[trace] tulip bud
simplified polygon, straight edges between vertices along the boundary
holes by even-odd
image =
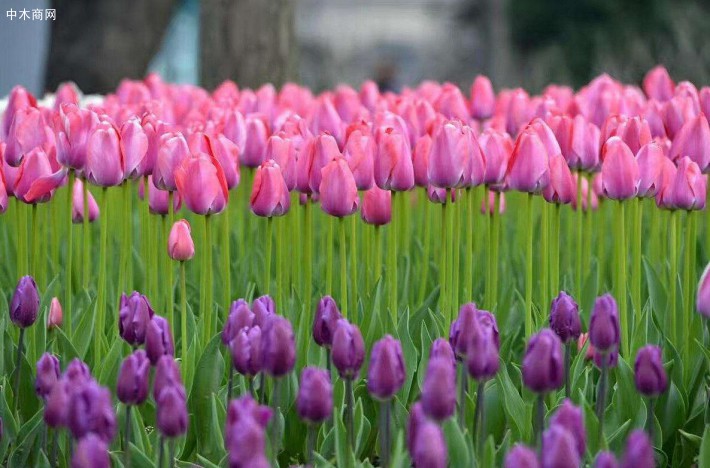
[[[624,453],[621,465],[622,468],[652,468],[656,466],[654,458],[654,452],[652,444],[648,436],[643,430],[637,429],[630,434],[627,439]]]
[[[281,377],[292,371],[295,363],[295,340],[291,323],[283,317],[273,314],[269,318],[266,322],[262,331],[262,350],[264,370],[272,377]]]
[[[359,329],[356,325],[351,324],[344,319],[339,319],[336,325],[335,330],[333,335],[331,357],[334,365],[343,379],[356,379],[364,360],[365,352],[365,347],[363,338]]]
[[[578,468],[580,465],[580,457],[577,450],[577,445],[573,435],[565,428],[559,425],[552,425],[543,433],[543,445],[544,449],[541,453],[542,468]]]
[[[663,102],[668,100],[673,97],[675,85],[666,68],[661,65],[658,65],[649,71],[645,76],[643,80],[643,89],[647,96],[652,99]]]
[[[263,467],[268,468],[269,464],[265,460],[264,455],[266,446],[265,439],[265,430],[272,415],[271,409],[265,406],[260,406],[250,396],[246,396],[229,403],[225,432],[225,446],[229,453],[229,468]]]
[[[539,464],[537,455],[535,451],[521,444],[516,444],[510,449],[506,455],[504,463],[504,468],[539,468]]]
[[[430,359],[424,379],[422,390],[421,399],[424,411],[431,418],[440,422],[445,420],[452,416],[456,408],[456,379],[455,370],[450,361],[444,358],[435,358]]]
[[[351,170],[358,190],[370,190],[374,185],[374,158],[376,150],[375,140],[368,131],[355,130],[348,137],[343,151],[343,155]]]
[[[189,222],[185,219],[181,219],[174,223],[171,229],[168,240],[168,254],[173,260],[180,261],[186,261],[193,258],[195,251],[194,243],[191,234],[191,230]]]
[[[331,296],[324,296],[319,302],[316,310],[312,333],[314,340],[318,346],[330,348],[333,342],[333,337],[338,321],[342,318],[335,301]]]
[[[255,114],[246,115],[245,121],[247,138],[243,149],[239,157],[241,163],[248,167],[255,168],[264,162],[264,158],[267,141],[270,135],[267,123],[263,115]]]
[[[123,403],[129,405],[139,405],[143,403],[148,396],[150,363],[144,350],[137,350],[125,358],[119,371],[117,385],[117,398]]]
[[[245,327],[240,329],[229,343],[229,347],[233,365],[237,372],[248,377],[253,377],[261,371],[263,366],[262,349],[262,334],[261,330],[257,325],[249,328]]]
[[[579,307],[572,297],[562,290],[557,297],[552,302],[550,313],[549,322],[550,327],[559,337],[562,342],[566,344],[578,338],[581,333],[581,321],[579,315]]]
[[[138,189],[139,198],[145,199],[145,193],[146,187],[148,192],[148,204],[150,213],[160,215],[168,215],[170,211],[170,193],[172,196],[173,212],[178,212],[182,204],[182,201],[178,192],[160,189],[155,186],[152,175],[150,175],[145,182],[145,184],[141,183]]]
[[[272,160],[267,160],[257,169],[250,199],[250,207],[252,212],[258,216],[266,217],[281,216],[287,213],[290,207],[290,196],[281,170],[277,164]]]
[[[53,385],[45,404],[43,418],[47,426],[54,428],[67,425],[67,408],[70,396],[70,383],[67,379],[61,378]]]
[[[633,153],[637,154],[640,148],[651,142],[652,137],[650,129],[647,121],[641,117],[635,116],[621,121],[615,131],[615,135],[620,137]]]
[[[361,214],[362,218],[366,223],[377,226],[389,224],[392,215],[391,196],[391,192],[387,190],[383,190],[374,184],[373,187],[368,190],[364,193]]]
[[[155,314],[146,296],[135,291],[129,296],[122,294],[120,303],[119,320],[119,334],[128,344],[135,345],[145,344],[148,325]]]
[[[154,169],[152,175],[152,179],[155,186],[159,189],[169,191],[176,191],[177,187],[175,178],[177,168],[190,156],[190,150],[184,136],[180,133],[165,133],[160,137]]]
[[[359,200],[357,189],[353,175],[346,162],[342,157],[338,157],[327,164],[322,170],[322,177],[319,189],[321,206],[324,212],[336,217],[345,217],[357,211]]]
[[[448,461],[447,447],[442,429],[435,422],[424,420],[418,428],[412,455],[414,465],[418,467],[443,468],[447,467]]]
[[[70,394],[67,410],[67,425],[75,439],[79,439],[90,433],[95,433],[106,442],[111,441],[116,433],[116,420],[111,398],[111,393],[105,388],[98,385],[94,380],[86,382]]]
[[[160,316],[156,315],[147,323],[147,328],[145,342],[145,347],[147,355],[152,365],[156,365],[161,356],[165,355],[174,356],[174,344],[170,326],[166,319]]]
[[[696,307],[697,312],[705,318],[710,319],[710,264],[707,265],[701,277],[697,288]]]
[[[584,425],[584,421],[582,409],[574,405],[569,399],[565,399],[562,404],[557,410],[550,420],[550,426],[555,425],[559,425],[566,429],[571,434],[575,440],[578,456],[583,459],[586,449],[586,430]]]
[[[483,179],[483,183],[492,186],[497,186],[504,183],[509,160],[513,150],[513,142],[507,133],[498,131],[491,128],[486,130],[480,135],[478,140],[481,150],[485,157],[485,173]]]
[[[407,137],[393,128],[389,127],[379,134],[377,154],[374,171],[375,183],[381,188],[385,190],[404,191],[410,190],[414,185],[414,171],[411,150]]]
[[[416,446],[416,440],[419,428],[423,425],[427,418],[424,412],[422,402],[418,401],[411,406],[406,429],[406,437],[407,447],[411,454],[413,453]]]
[[[482,324],[479,316],[472,323],[466,354],[466,365],[470,376],[477,381],[482,382],[490,379],[494,377],[498,370],[500,365],[499,351],[498,346],[493,335],[493,329]]]
[[[255,315],[254,320],[254,324],[262,328],[263,329],[269,316],[276,313],[276,308],[273,300],[269,295],[264,295],[253,300],[252,307],[252,311]]]
[[[372,348],[370,362],[368,369],[368,378],[367,387],[371,395],[380,400],[387,400],[393,397],[395,393],[399,391],[404,383],[406,375],[406,370],[402,350],[401,343],[390,335],[386,335],[385,337],[376,342]]]
[[[638,193],[638,197],[655,197],[661,187],[663,163],[666,158],[663,152],[661,145],[654,141],[649,143],[641,148],[637,154],[637,158],[640,172],[640,181]]]
[[[459,122],[455,121],[450,121],[439,127],[434,136],[428,159],[428,176],[430,185],[440,188],[448,188],[461,187],[465,181],[465,170],[469,163],[471,148],[470,141]]]
[[[69,364],[65,370],[63,378],[69,381],[73,385],[78,386],[82,384],[91,380],[91,376],[90,371],[87,364],[83,362],[77,358],[74,358]]]
[[[458,318],[451,324],[449,337],[449,341],[458,358],[463,357],[467,355],[468,347],[471,341],[477,325],[481,325],[483,329],[488,329],[491,333],[492,342],[497,349],[500,345],[498,328],[494,318],[490,312],[476,309],[476,303],[468,303],[461,306]]]
[[[181,386],[172,385],[164,388],[161,392],[157,400],[156,423],[159,431],[164,437],[173,438],[182,435],[187,431],[188,419],[185,391]]]
[[[442,188],[438,188],[431,185],[427,186],[427,195],[429,199],[432,203],[445,204],[447,203],[448,195],[450,194],[451,203],[455,203],[459,195],[458,194],[459,190],[455,189],[451,190]]]
[[[550,169],[550,182],[548,186],[544,188],[543,195],[546,201],[550,203],[565,204],[569,204],[574,200],[576,193],[576,185],[573,179],[569,166],[560,153],[550,157],[549,163]]]
[[[522,370],[523,381],[526,387],[537,393],[544,393],[558,389],[562,386],[565,373],[562,352],[562,345],[558,336],[551,330],[546,328],[530,338],[523,361]]]
[[[710,166],[710,126],[705,114],[699,114],[698,116],[685,122],[673,139],[669,153],[669,157],[674,160],[687,156],[700,167],[702,172],[707,172]]]
[[[119,185],[123,181],[124,177],[125,163],[123,151],[121,149],[119,132],[117,128],[111,123],[105,121],[99,123],[94,129],[89,138],[87,144],[87,159],[84,171],[88,181],[95,185],[106,187]]]
[[[634,366],[634,370],[635,384],[638,391],[642,394],[648,397],[653,397],[663,393],[667,390],[668,382],[666,372],[663,366],[661,349],[658,346],[648,345],[641,348],[637,354]]]
[[[686,210],[701,210],[705,207],[707,188],[707,177],[701,173],[697,164],[688,157],[685,156],[680,159],[675,176],[667,188],[668,192],[664,196],[671,208]]]
[[[79,440],[74,449],[71,461],[71,468],[110,468],[111,464],[107,443],[94,433],[88,433]]]
[[[243,327],[250,327],[254,324],[255,314],[250,310],[247,302],[242,299],[238,299],[237,301],[232,302],[227,320],[225,321],[221,336],[222,343],[228,346],[230,342]]]
[[[85,210],[84,209],[83,187],[83,183],[80,179],[75,179],[73,188],[72,203],[72,222],[75,224],[79,224],[83,223]],[[89,222],[94,222],[99,216],[99,208],[96,201],[89,190],[87,194],[89,209]]]
[[[429,155],[432,145],[432,139],[429,134],[425,134],[417,139],[412,157],[413,161],[413,167],[415,184],[420,187],[426,187],[429,183],[428,169],[429,161]]]
[[[63,316],[62,307],[57,297],[53,297],[51,301],[48,315],[47,320],[47,329],[57,328],[61,327],[63,320]]]
[[[35,383],[35,390],[38,396],[45,400],[46,400],[60,376],[60,366],[57,357],[49,353],[44,353],[37,363],[36,367],[37,369]]]
[[[218,213],[224,209],[227,203],[229,194],[225,176],[223,171],[217,160],[212,156],[200,153],[185,158],[174,171],[175,183],[181,198],[188,209],[197,214],[204,215]]]
[[[490,80],[485,75],[477,75],[470,89],[471,101],[472,117],[479,120],[483,120],[489,118],[493,113],[495,106],[496,97]]]
[[[32,325],[36,321],[40,304],[40,299],[36,284],[32,276],[23,276],[19,281],[15,289],[10,306],[10,317],[12,322],[17,326],[21,328],[26,328]]]
[[[620,336],[618,310],[617,304],[614,298],[610,294],[606,294],[596,299],[590,320],[589,329],[590,343],[599,351],[604,352],[618,346],[620,342]]]
[[[333,410],[333,396],[332,385],[328,373],[324,370],[313,367],[307,367],[302,370],[300,385],[296,402],[296,407],[300,418],[312,424],[320,424],[331,417]]]
[[[183,386],[180,371],[174,357],[167,355],[162,355],[158,361],[155,372],[155,376],[153,384],[153,397],[155,401],[157,401],[163,389],[169,386],[175,386],[179,387]]]
[[[615,346],[609,350],[602,352],[596,350],[591,347],[590,348],[593,354],[592,357],[595,365],[600,369],[603,365],[609,368],[613,368],[618,365],[618,361],[619,355],[618,346]]]
[[[624,200],[636,196],[640,182],[640,173],[637,160],[632,152],[620,137],[613,136],[604,145],[602,152],[602,183],[604,195],[610,199],[619,200]]]
[[[593,468],[618,468],[618,462],[616,458],[613,453],[606,451],[602,451],[596,456],[594,463]]]
[[[539,193],[549,184],[550,176],[547,150],[545,146],[534,129],[527,127],[518,137],[510,158],[508,163],[507,172],[507,177],[508,185],[511,189],[523,192],[535,193]]]
[[[451,366],[455,367],[456,363],[453,349],[448,341],[444,338],[438,338],[432,343],[429,356],[430,359],[441,358],[445,359],[446,361],[450,362]]]

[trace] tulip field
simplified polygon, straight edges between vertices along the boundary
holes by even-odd
[[[0,461],[10,467],[271,467],[300,465],[350,467],[710,467],[710,274],[710,219],[706,173],[710,172],[710,87],[674,79],[659,65],[638,84],[625,84],[603,74],[578,90],[552,84],[536,95],[520,88],[496,90],[485,76],[476,76],[470,89],[428,81],[398,93],[380,92],[373,81],[317,93],[293,83],[250,90],[227,81],[214,90],[166,83],[157,75],[122,82],[113,94],[85,97],[71,82],[40,100],[19,86],[0,104],[0,286],[0,409]]]

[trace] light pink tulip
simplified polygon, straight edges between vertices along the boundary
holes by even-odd
[[[25,109],[30,107],[37,108],[37,102],[34,96],[25,88],[18,85],[13,88],[9,94],[7,104],[3,115],[2,126],[0,129],[0,136],[4,140],[8,136],[16,114],[20,110]]]
[[[270,135],[270,131],[267,120],[264,115],[254,114],[250,114],[245,117],[246,139],[240,155],[240,162],[246,166],[253,168],[257,167],[263,162],[267,140]]]
[[[470,164],[469,160],[471,156],[471,142],[459,121],[449,121],[436,130],[428,159],[428,178],[431,185],[441,188],[451,188],[463,186],[466,175],[465,171]]]
[[[281,171],[288,191],[293,190],[296,185],[296,147],[291,138],[289,138],[285,132],[280,132],[271,136],[267,142],[265,157],[265,161],[272,160],[277,164]]]
[[[281,170],[277,163],[273,160],[266,160],[257,170],[255,176],[250,199],[250,207],[252,212],[259,216],[266,217],[281,216],[287,213],[290,207],[290,197],[288,189]]]
[[[296,189],[303,193],[318,193],[321,181],[321,170],[327,164],[334,159],[341,156],[336,140],[332,135],[326,134],[322,134],[307,141],[303,149],[296,162]]]
[[[59,110],[59,114],[60,125],[56,135],[57,153],[57,158],[59,163],[71,169],[82,171],[86,163],[87,153],[87,142],[94,128],[99,122],[98,117],[95,112],[88,109],[82,109],[73,104],[63,104]]]
[[[605,143],[602,150],[602,182],[604,195],[608,198],[616,200],[624,200],[636,196],[640,182],[640,173],[637,160],[634,155],[626,144],[620,137],[614,136]]]
[[[493,113],[495,106],[495,93],[489,78],[483,75],[478,75],[474,80],[470,90],[471,100],[472,117],[481,120],[489,118]]]
[[[125,175],[126,179],[135,179],[146,175],[149,167],[149,161],[147,153],[149,144],[148,138],[138,118],[134,117],[128,120],[121,126],[120,133],[120,141],[121,149],[125,162]]]
[[[375,182],[379,187],[385,190],[402,191],[409,191],[414,185],[414,171],[411,151],[407,137],[401,133],[397,132],[392,128],[388,128],[380,133],[374,170]]]
[[[662,65],[658,65],[649,71],[645,76],[643,80],[643,87],[644,91],[648,97],[663,102],[671,99],[674,93],[675,84],[666,69]]]
[[[389,224],[391,220],[391,192],[387,190],[383,190],[374,184],[373,187],[364,193],[361,212],[362,219],[367,223],[372,225],[379,226]]]
[[[710,127],[704,114],[699,114],[698,116],[687,121],[678,132],[672,142],[669,154],[670,158],[676,161],[685,156],[690,157],[700,168],[702,172],[707,172],[710,168]]]
[[[669,205],[674,209],[691,210],[700,210],[704,209],[706,201],[707,185],[707,176],[702,174],[698,165],[687,156],[685,156],[680,159],[675,176],[671,183],[667,196]]]
[[[550,203],[563,204],[568,204],[574,201],[576,185],[573,180],[570,168],[561,153],[550,157],[549,161],[550,171],[550,183],[543,189],[543,195],[546,201]]]
[[[640,181],[638,192],[638,197],[655,197],[659,190],[662,182],[662,171],[666,157],[660,144],[654,141],[652,141],[641,148],[636,156],[639,167]]]
[[[356,183],[353,174],[344,158],[339,157],[328,163],[322,170],[322,178],[319,191],[321,206],[324,212],[336,217],[342,217],[347,216],[357,211],[359,200]]]
[[[175,172],[190,155],[189,148],[184,136],[180,133],[165,133],[161,137],[155,165],[153,173],[153,182],[157,188],[162,190],[173,191],[177,190]]]
[[[195,253],[195,249],[193,240],[191,236],[191,228],[189,222],[183,218],[174,223],[171,229],[168,240],[168,254],[171,259],[178,261],[186,261],[192,259]]]
[[[550,176],[549,165],[549,159],[546,148],[535,130],[528,127],[520,133],[508,163],[507,172],[507,184],[511,189],[523,192],[536,193],[540,193],[549,183]]]
[[[88,181],[95,185],[106,187],[120,185],[124,179],[125,161],[118,129],[111,122],[103,121],[98,124],[91,133],[87,145],[87,160],[85,168],[85,174]]]
[[[343,155],[347,162],[354,176],[358,190],[369,190],[374,184],[374,160],[376,149],[374,138],[369,132],[358,129],[350,133],[345,144]]]
[[[51,129],[47,126],[41,111],[34,107],[26,107],[16,111],[14,118],[8,132],[4,157],[10,166],[16,167],[20,165],[25,155],[36,148],[47,150],[46,145],[53,140],[51,133]]]
[[[513,141],[507,133],[491,129],[486,129],[480,136],[478,141],[485,158],[485,173],[483,179],[483,183],[490,186],[499,186],[505,182],[505,177],[509,160],[513,150]]]
[[[175,171],[175,182],[181,198],[187,208],[197,214],[204,215],[218,213],[224,209],[228,201],[229,194],[224,174],[221,167],[214,157],[202,153],[192,155],[182,161]]]
[[[35,148],[25,155],[20,166],[14,186],[14,196],[25,203],[43,203],[49,201],[57,188],[61,185],[67,172],[63,169],[53,173],[49,158],[43,149],[39,148]]]
[[[75,179],[72,191],[72,222],[76,224],[80,224],[83,223],[85,209],[84,211],[83,182],[79,179]],[[90,190],[87,193],[89,209],[89,222],[94,222],[99,216],[100,211],[96,201]]]

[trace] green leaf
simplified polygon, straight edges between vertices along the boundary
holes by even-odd
[[[410,392],[415,373],[417,372],[418,352],[409,333],[409,312],[405,311],[401,317],[398,329],[398,333],[402,346],[406,369],[406,377],[402,388],[398,394],[400,399],[406,407],[410,399]]]
[[[131,467],[144,468],[150,468],[155,466],[155,462],[151,459],[132,442],[129,445],[129,455],[131,463]],[[168,450],[165,451],[168,452]]]
[[[455,422],[454,418],[449,418],[443,425],[443,430],[447,444],[450,466],[470,466],[472,462],[468,444],[464,435],[459,425]]]
[[[706,425],[703,434],[698,455],[698,468],[710,468],[710,425]]]
[[[530,430],[531,428],[529,414],[529,409],[518,391],[513,384],[508,373],[505,365],[501,367],[496,378],[503,391],[503,401],[508,420],[509,425],[514,428],[514,439],[519,440],[530,440],[531,436]]]

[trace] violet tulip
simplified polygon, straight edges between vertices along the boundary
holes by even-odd
[[[521,444],[516,444],[507,452],[504,462],[504,468],[539,468],[539,463],[537,455],[534,450]]]
[[[54,386],[59,379],[60,375],[60,370],[59,361],[56,356],[49,353],[44,353],[36,364],[37,371],[34,385],[35,387],[35,391],[39,397],[46,401]]]
[[[110,442],[116,434],[116,418],[109,390],[90,380],[71,392],[67,408],[67,426],[75,439],[79,439],[90,433],[97,434],[104,442]]]
[[[390,400],[398,390],[403,386],[406,375],[406,370],[402,350],[401,343],[390,335],[387,335],[375,343],[372,348],[370,362],[368,369],[368,379],[367,383],[368,391],[376,398],[380,400]]]
[[[564,368],[562,360],[562,345],[558,336],[551,330],[546,328],[529,339],[522,367],[522,374],[524,385],[534,392],[542,394],[560,388],[562,384],[564,375]]]
[[[589,327],[589,336],[591,344],[599,351],[604,352],[619,346],[620,340],[620,335],[618,309],[615,299],[608,293],[596,299],[591,315]]]
[[[337,320],[334,334],[332,336],[332,346],[331,355],[333,364],[342,378],[351,380],[357,378],[365,356],[365,347],[363,338],[359,328],[355,325],[351,324],[344,319]]]
[[[338,322],[342,317],[335,301],[331,296],[324,296],[319,302],[316,309],[312,332],[313,338],[317,345],[323,347],[330,348],[333,343],[333,338]]]
[[[616,458],[613,453],[607,451],[603,451],[598,454],[595,458],[593,468],[618,468],[618,462]]]
[[[159,396],[164,389],[170,386],[175,386],[179,387],[183,386],[180,370],[177,363],[173,357],[168,355],[162,355],[158,361],[155,371],[155,375],[153,383],[153,397],[156,402]]]
[[[637,390],[646,397],[654,397],[665,392],[668,386],[668,379],[665,370],[663,366],[661,349],[657,346],[651,345],[647,345],[638,350],[634,366],[634,379]]]
[[[174,344],[172,335],[168,321],[160,316],[154,315],[147,325],[145,343],[146,352],[152,365],[156,365],[161,356],[165,355],[174,356]]]
[[[444,358],[430,358],[424,380],[422,390],[421,399],[424,411],[431,418],[440,422],[446,420],[454,414],[456,407],[456,379],[455,368],[451,365],[451,361]]]
[[[556,411],[550,420],[550,426],[559,425],[566,429],[574,438],[579,459],[583,459],[586,451],[586,429],[585,429],[583,413],[582,409],[574,405],[569,399],[565,399],[560,407]]]
[[[149,387],[149,381],[150,363],[144,350],[136,350],[124,359],[119,370],[116,393],[119,401],[127,405],[140,405],[145,401],[148,395]]]
[[[75,447],[71,460],[71,468],[110,468],[111,464],[107,442],[94,433],[88,433],[79,440]]]
[[[174,385],[165,387],[161,392],[157,399],[156,424],[158,429],[164,437],[172,438],[177,437],[186,433],[188,424],[188,417],[185,392],[181,386]]]
[[[634,430],[627,438],[624,454],[621,464],[621,468],[654,468],[656,465],[654,458],[654,452],[651,441],[645,432],[641,430]]]
[[[333,390],[329,375],[327,371],[313,367],[307,367],[302,370],[299,389],[296,401],[296,407],[299,417],[310,424],[318,424],[322,423],[331,417],[333,410]]]
[[[237,331],[234,337],[229,343],[229,348],[233,365],[237,372],[248,377],[253,377],[261,371],[263,366],[262,345],[262,330],[257,326],[245,327]]]
[[[577,445],[574,436],[565,428],[560,425],[552,425],[544,432],[541,454],[541,468],[579,468],[581,459],[578,453]]]
[[[549,326],[559,337],[561,341],[565,344],[578,339],[581,333],[581,322],[579,314],[579,307],[572,297],[562,290],[557,297],[552,302],[549,319]]]
[[[240,330],[246,327],[250,327],[254,325],[255,315],[250,309],[248,303],[242,299],[237,300],[232,302],[227,319],[225,321],[221,335],[221,340],[224,345],[229,345],[230,342]]]
[[[424,420],[421,425],[417,430],[417,435],[414,442],[414,449],[412,455],[415,467],[438,468],[446,468],[448,464],[447,446],[441,427],[432,421]]]
[[[283,317],[274,314],[269,317],[264,326],[262,332],[262,343],[263,363],[265,371],[272,377],[282,377],[292,371],[295,363],[295,340],[293,330],[290,322]]]
[[[119,334],[128,344],[136,346],[145,343],[148,327],[151,320],[155,314],[146,296],[135,291],[129,296],[122,294],[119,307],[119,321],[118,326],[119,330]]]
[[[34,324],[37,319],[40,303],[39,293],[33,276],[23,276],[18,282],[12,297],[10,305],[10,320],[17,326],[22,329],[26,328]]]

